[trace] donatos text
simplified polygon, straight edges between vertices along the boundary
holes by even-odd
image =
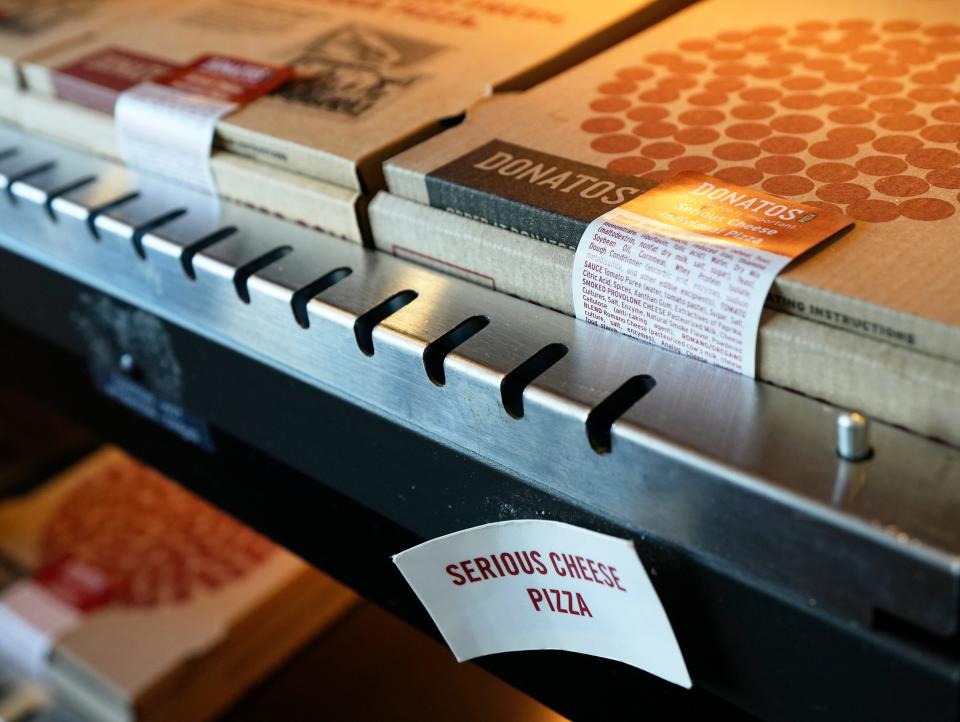
[[[794,208],[782,203],[778,203],[772,200],[753,197],[744,192],[727,188],[718,187],[712,183],[704,181],[691,192],[695,195],[704,196],[709,199],[735,207],[759,213],[769,217],[787,221],[805,222],[815,216],[808,209]]]
[[[475,169],[488,172],[495,172],[501,176],[562,193],[573,194],[589,200],[598,200],[607,205],[615,206],[620,205],[640,192],[640,188],[620,185],[613,181],[561,168],[531,159],[519,157],[504,151],[497,151],[487,158],[473,165]]]

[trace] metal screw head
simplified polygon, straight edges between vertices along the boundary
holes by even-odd
[[[136,361],[132,354],[128,353],[123,353],[118,360],[118,368],[120,372],[129,378],[134,378],[138,376],[139,372],[138,366]]]
[[[841,414],[837,419],[837,452],[840,457],[848,461],[862,461],[871,457],[873,452],[870,444],[869,431],[870,426],[869,419],[862,414],[854,411]]]

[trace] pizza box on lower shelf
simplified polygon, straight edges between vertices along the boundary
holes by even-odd
[[[960,22],[952,0],[906,1],[822,0],[785,4],[758,1],[703,0],[584,63],[524,93],[494,98],[474,109],[464,123],[397,156],[385,165],[388,188],[394,195],[541,240],[544,258],[558,255],[551,246],[573,249],[588,222],[682,170],[697,171],[735,184],[844,213],[856,222],[852,230],[792,263],[776,281],[767,306],[914,351],[960,363],[960,242]],[[476,268],[481,245],[459,245],[437,255],[447,263]],[[521,271],[528,255],[488,248],[501,256],[483,260],[486,268],[509,263]],[[542,297],[531,267],[523,296]]]
[[[876,418],[960,445],[960,364],[768,308],[760,322],[756,373],[762,379],[839,405],[860,410]],[[380,250],[534,302],[573,315],[572,270],[575,250],[512,232],[382,192],[375,197],[369,208],[372,236]]]
[[[0,553],[28,576],[0,593],[0,604],[32,620],[44,608],[70,620],[52,636],[52,650],[45,659],[46,672],[58,698],[87,718],[99,720],[171,720],[195,722],[212,718],[313,635],[333,622],[358,601],[349,590],[117,449],[106,447],[28,495],[0,504]],[[0,639],[4,653],[15,655],[22,652],[7,640]]]

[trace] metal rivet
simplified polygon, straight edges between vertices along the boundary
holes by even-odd
[[[871,457],[873,452],[870,444],[869,431],[869,419],[859,412],[848,412],[840,415],[837,420],[837,452],[840,457],[848,461],[862,461]]]
[[[137,363],[132,354],[128,353],[123,353],[118,360],[118,368],[121,373],[129,378],[134,379],[139,375],[139,371]]]

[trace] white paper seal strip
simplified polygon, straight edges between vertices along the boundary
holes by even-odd
[[[791,260],[851,224],[851,220],[837,213],[764,194],[696,173],[680,173],[657,187],[608,212],[588,225],[576,249],[572,279],[575,314],[577,318],[754,378],[760,314],[774,279]]]
[[[210,159],[217,121],[238,107],[236,103],[185,92],[179,89],[153,83],[142,83],[118,96],[114,112],[120,150],[124,161],[130,167],[156,173],[210,193],[215,192],[215,183],[210,167]]]
[[[278,67],[234,57],[213,54],[200,56],[192,62],[135,86],[118,95],[114,110],[119,145],[123,158],[130,167],[165,176],[211,193],[215,192],[215,182],[209,166],[217,122],[225,115],[263,96],[293,77],[293,68]]]
[[[540,520],[517,520],[484,525],[431,540],[394,556],[394,562],[430,614],[458,661],[495,653],[525,650],[565,650],[621,661],[689,689],[691,681],[671,625],[631,541],[609,536],[559,522]]]
[[[47,659],[57,640],[75,626],[81,618],[81,613],[32,580],[20,580],[6,589],[0,599],[0,652],[14,664],[19,666],[28,674],[35,677],[41,676],[46,668]]]

